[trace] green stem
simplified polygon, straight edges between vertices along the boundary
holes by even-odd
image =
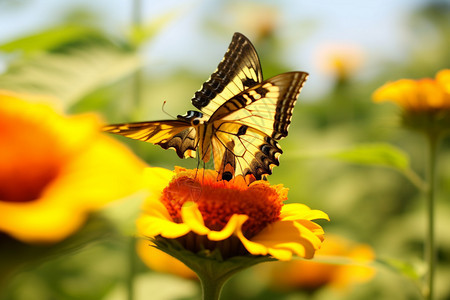
[[[127,296],[127,300],[133,300],[134,298],[134,281],[136,273],[135,255],[136,251],[135,249],[136,241],[134,236],[129,237],[129,244],[127,245],[128,263],[128,271],[126,283]]]
[[[207,276],[199,276],[201,282],[202,292],[202,299],[205,300],[219,300],[222,289],[225,283],[228,278],[215,278]]]
[[[428,191],[428,187],[427,183],[412,170],[408,168],[408,169],[402,171],[402,174],[413,184],[420,190],[418,191],[424,192]]]
[[[436,259],[436,254],[434,226],[435,220],[435,201],[436,179],[436,171],[437,153],[439,141],[438,135],[433,132],[427,132],[428,146],[428,166],[427,170],[428,176],[427,205],[427,234],[425,246],[425,257],[428,267],[426,279],[425,298],[428,300],[434,299],[434,278]]]
[[[142,85],[142,72],[140,68],[134,73],[133,80],[133,85],[132,90],[134,102],[134,107],[139,111],[142,95],[141,97]],[[134,0],[132,10],[132,25],[135,31],[139,31],[142,25],[141,15],[142,5],[141,0]],[[136,51],[139,46],[138,41],[134,41],[134,47],[136,47]]]

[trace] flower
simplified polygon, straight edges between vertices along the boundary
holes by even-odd
[[[270,265],[270,283],[273,288],[284,290],[296,289],[315,290],[327,285],[340,290],[344,290],[350,287],[352,284],[365,282],[371,279],[374,275],[375,271],[368,264],[374,260],[374,252],[370,246],[363,244],[357,244],[339,236],[331,235],[327,235],[327,239],[324,242],[321,249],[317,251],[316,260],[321,258],[330,260],[337,259],[346,260],[346,263],[326,263],[314,261],[296,260],[285,262],[278,262]]]
[[[334,76],[339,82],[343,82],[347,80],[360,70],[364,62],[364,53],[361,47],[357,45],[338,43],[323,45],[317,52],[317,58],[318,66],[324,74]]]
[[[138,255],[145,264],[151,269],[158,272],[167,273],[179,276],[188,279],[196,279],[197,277],[195,273],[180,261],[160,250],[155,247],[152,243],[147,240],[139,239],[136,246]]]
[[[97,210],[110,201],[126,196],[134,191],[139,187],[144,164],[123,146],[100,133],[101,122],[95,115],[89,114],[68,117],[60,115],[48,106],[40,103],[30,103],[27,99],[36,97],[0,90],[0,176],[0,231],[24,242],[58,242],[71,234],[81,227],[90,212]]]
[[[210,170],[191,170],[176,168],[174,173],[160,168],[149,168],[146,175],[152,188],[159,185],[162,191],[149,197],[144,205],[144,212],[138,220],[138,231],[144,236],[153,238],[158,237],[168,240],[176,240],[186,249],[194,253],[219,250],[223,259],[250,254],[256,256],[268,256],[281,260],[290,260],[293,254],[300,257],[311,258],[322,243],[324,233],[321,227],[310,220],[329,218],[323,211],[313,210],[302,204],[283,204],[287,197],[287,189],[280,185],[272,186],[265,181],[255,181],[248,185],[243,177],[239,176],[230,181],[217,181],[217,172]]]
[[[233,24],[243,32],[253,35],[252,39],[256,44],[269,38],[273,37],[276,30],[280,22],[280,12],[276,6],[264,3],[240,2],[230,3],[225,7],[227,13],[227,18],[223,20],[226,25]],[[249,14],[253,16],[252,18],[248,18]]]
[[[425,78],[417,80],[407,79],[401,79],[397,81],[387,83],[379,88],[373,93],[372,97],[375,102],[389,101],[393,101],[403,109],[403,116],[405,124],[411,127],[419,128],[434,129],[440,129],[447,128],[450,123],[450,69],[445,69],[438,72],[435,79]]]

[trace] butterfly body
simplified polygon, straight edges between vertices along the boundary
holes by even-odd
[[[261,179],[263,175],[271,174],[272,167],[280,165],[278,159],[282,151],[277,141],[287,136],[293,109],[298,96],[308,74],[304,72],[289,72],[264,80],[256,51],[248,39],[241,34],[235,33],[227,52],[217,69],[195,94],[191,101],[199,111],[190,110],[184,115],[178,115],[176,120],[170,120],[109,125],[104,128],[105,131],[156,144],[165,149],[173,148],[180,158],[195,157],[198,150],[200,160],[207,162],[213,157],[214,165],[221,179],[229,180],[238,175],[254,175],[256,179]]]

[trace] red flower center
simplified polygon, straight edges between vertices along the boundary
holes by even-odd
[[[46,130],[45,126],[36,122],[18,118],[11,114],[0,111],[0,201],[22,202],[31,201],[39,198],[43,190],[58,174],[61,164],[61,156],[57,142],[50,129]]]
[[[256,181],[247,186],[243,177],[239,176],[230,181],[216,181],[217,176],[215,172],[211,170],[206,170],[203,175],[202,171],[177,169],[177,175],[164,190],[161,197],[161,201],[167,209],[174,222],[182,223],[181,208],[185,202],[191,201],[196,203],[203,217],[206,226],[212,230],[219,230],[223,229],[233,214],[243,214],[248,216],[249,218],[243,226],[244,235],[249,239],[259,232],[269,224],[279,220],[279,214],[283,205],[283,201],[287,199],[287,189],[277,186],[270,186],[267,182],[261,181]]]

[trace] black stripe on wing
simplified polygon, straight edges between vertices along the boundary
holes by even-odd
[[[254,47],[248,39],[243,35],[239,33],[235,33],[227,51],[223,59],[219,64],[216,70],[195,94],[191,100],[193,105],[205,113],[210,115],[221,105],[230,98],[244,90],[261,82],[263,77],[258,56]]]
[[[309,74],[302,72],[290,72],[278,75],[267,80],[249,89],[242,92],[226,102],[220,107],[216,111],[210,118],[210,122],[215,122],[220,123],[224,121],[229,122],[233,122],[255,128],[277,140],[287,136],[288,132],[288,128],[291,121],[293,109],[301,89]]]

